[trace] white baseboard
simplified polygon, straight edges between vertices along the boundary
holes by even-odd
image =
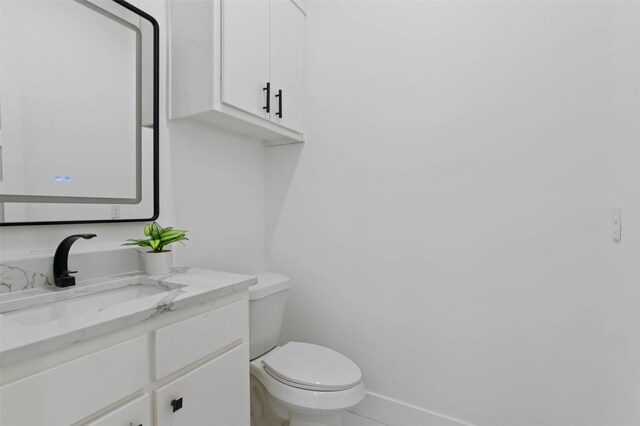
[[[399,401],[377,394],[371,392],[367,392],[365,399],[357,406],[350,410],[344,421],[345,426],[455,426],[475,426],[475,425]]]
[[[346,412],[342,417],[342,422],[343,422],[342,426],[386,426],[382,424],[350,412]]]

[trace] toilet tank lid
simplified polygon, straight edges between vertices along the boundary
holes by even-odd
[[[258,279],[257,283],[249,287],[249,300],[257,300],[282,291],[290,289],[290,278],[282,274],[269,272],[264,272],[255,275]]]

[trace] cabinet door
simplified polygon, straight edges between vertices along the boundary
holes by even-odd
[[[269,114],[263,108],[266,104],[266,93],[263,89],[269,80],[269,0],[223,0],[221,4],[222,8],[222,48],[221,57],[222,65],[221,69],[222,89],[221,98],[223,103],[264,118],[268,118]]]
[[[0,392],[0,426],[65,426],[77,422],[142,389],[149,382],[148,371],[148,337],[144,335],[68,362],[1,387]]]
[[[271,29],[271,55],[270,62],[272,89],[272,99],[271,120],[294,131],[303,132],[304,122],[304,26],[305,16],[297,6],[290,0],[271,0],[270,5]],[[275,97],[281,92],[281,98]],[[281,101],[282,107],[281,111],[279,105]]]
[[[249,390],[249,357],[247,344],[243,344],[218,357],[180,378],[156,391],[156,426],[223,426],[248,426],[250,419]]]
[[[115,410],[93,422],[88,423],[87,426],[151,426],[150,397],[146,393],[145,395]]]

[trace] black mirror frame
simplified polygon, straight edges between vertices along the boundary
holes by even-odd
[[[20,222],[0,222],[0,226],[21,226],[44,225],[64,225],[73,224],[106,223],[141,222],[147,222],[156,220],[159,216],[160,205],[159,182],[160,171],[159,170],[159,24],[155,18],[124,0],[111,0],[116,3],[145,19],[151,23],[153,28],[153,133],[153,216],[148,218],[132,219],[112,219],[90,220],[52,221]]]

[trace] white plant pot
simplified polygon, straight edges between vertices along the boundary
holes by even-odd
[[[172,252],[169,250],[164,250],[166,251],[158,252],[149,251],[143,253],[143,257],[145,269],[146,273],[152,275],[162,275],[167,274],[171,272],[172,262]]]

